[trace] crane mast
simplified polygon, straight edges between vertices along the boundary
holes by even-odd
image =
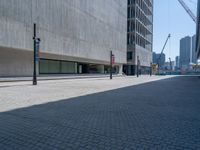
[[[195,15],[194,14],[186,4],[183,0],[178,0],[179,2],[182,6],[192,19],[195,23],[197,23],[197,19]]]
[[[160,65],[161,61],[160,63],[162,55],[167,43],[171,36],[171,34],[169,34],[165,42],[160,54],[159,58],[157,59],[158,71],[159,74],[160,70]]]
[[[160,66],[161,55],[162,55],[167,43],[171,36],[171,34],[169,34],[166,40],[161,52],[159,57],[157,61],[158,65],[159,68]]]

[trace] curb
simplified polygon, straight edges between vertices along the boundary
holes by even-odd
[[[51,77],[44,79],[46,78],[42,79],[41,79],[39,76],[37,80],[40,81],[46,81],[51,80],[49,81],[56,80],[65,80],[70,79],[68,80],[73,79],[83,79],[94,78],[92,79],[99,78],[109,78],[109,75],[105,76],[87,76],[83,77],[85,76],[79,76],[75,77],[71,76],[73,77],[67,77],[53,78],[49,78]],[[32,81],[32,79],[13,79],[9,80],[0,80],[0,83],[6,83],[17,82],[21,82]],[[123,77],[123,75],[113,75],[113,77]]]

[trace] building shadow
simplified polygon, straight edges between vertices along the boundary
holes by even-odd
[[[175,149],[177,148],[196,149],[200,148],[200,97],[199,99],[200,81],[195,77],[177,77],[129,87],[68,99],[14,110],[0,113],[0,149],[46,149],[101,149],[151,149]]]

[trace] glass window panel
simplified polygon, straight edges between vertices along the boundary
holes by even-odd
[[[54,73],[52,74],[56,73],[54,74],[60,73],[60,62],[59,61],[49,60],[48,62],[48,66],[49,70],[48,68],[49,73]]]
[[[48,60],[41,59],[40,62],[39,72],[42,74],[44,74],[48,73]]]

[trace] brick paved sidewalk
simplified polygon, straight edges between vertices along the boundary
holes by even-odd
[[[200,80],[196,77],[176,77],[162,80],[124,87],[110,91],[106,91],[59,101],[38,105],[23,108],[0,113],[0,147],[2,150],[7,149],[11,150],[16,149],[22,150],[33,149],[37,150],[40,149],[75,149],[92,150],[97,149],[101,150],[108,149],[118,150],[141,149],[188,149],[200,149],[200,100],[199,96],[200,84]]]
[[[111,80],[108,78],[99,78],[79,79],[53,80],[39,81],[37,86],[32,86],[32,82],[28,81],[18,82],[12,82],[0,83],[0,112],[11,110],[19,108],[51,102],[58,101],[62,99],[67,99],[79,96],[82,96],[95,93],[102,92],[115,89],[144,83],[169,78],[172,76],[159,77],[155,76],[149,77],[151,76],[143,76],[139,78],[133,77],[122,77],[114,78]]]

